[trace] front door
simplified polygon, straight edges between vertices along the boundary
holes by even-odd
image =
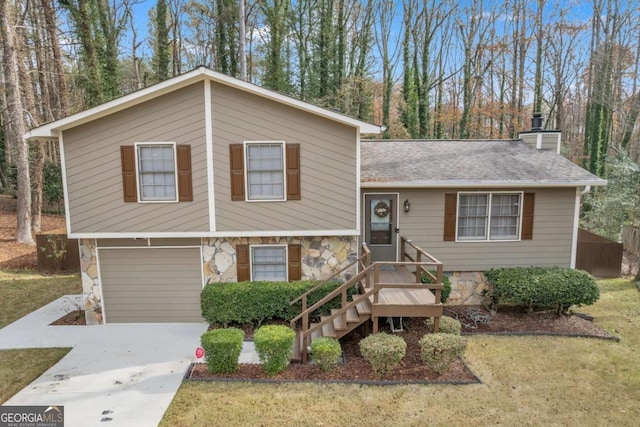
[[[398,230],[397,209],[398,196],[395,194],[365,194],[365,205],[365,233],[364,238],[365,242],[371,251],[372,261],[397,261],[397,234]]]

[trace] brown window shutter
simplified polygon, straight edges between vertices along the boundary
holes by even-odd
[[[291,281],[301,280],[302,273],[301,262],[301,244],[288,244],[288,280]]]
[[[179,201],[193,201],[192,181],[191,158],[191,145],[177,145],[177,152],[178,186]]]
[[[123,196],[124,202],[138,202],[137,193],[137,182],[136,171],[135,146],[120,146],[121,156],[122,181],[123,183]]]
[[[301,200],[300,173],[300,144],[286,144],[286,168],[287,190],[287,200]]]
[[[250,262],[249,245],[239,244],[241,245],[236,245],[236,255],[237,277],[237,281],[241,282],[250,280]]]
[[[229,144],[230,154],[231,192],[231,201],[245,201],[244,169],[244,149],[243,144]]]
[[[523,210],[522,219],[522,223],[521,240],[532,240],[533,236],[533,224],[535,205],[535,193],[524,193]]]
[[[456,231],[457,200],[457,194],[453,193],[446,193],[445,196],[444,223],[444,232],[443,241],[455,241]]]

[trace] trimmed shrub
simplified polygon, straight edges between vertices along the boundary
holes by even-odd
[[[285,370],[290,362],[291,352],[295,337],[295,332],[291,328],[281,325],[266,325],[257,329],[254,334],[254,342],[256,351],[258,355],[264,371],[269,375],[274,375]]]
[[[400,363],[406,352],[406,343],[402,337],[394,335],[390,335],[385,333],[378,333],[369,336],[360,341],[359,345],[362,356],[371,364],[374,371],[378,376],[382,376],[394,369]]]
[[[447,316],[442,316],[440,320],[438,333],[442,333],[458,335],[461,335],[462,324],[457,320]],[[425,320],[427,328],[428,326],[429,331],[433,332],[434,322],[433,318],[429,318]]]
[[[526,307],[530,309],[557,307],[559,313],[568,313],[570,306],[591,305],[599,299],[599,290],[593,278],[584,271],[558,267],[545,268],[541,267],[525,267],[492,269],[484,273],[493,290],[487,293],[494,307],[500,304],[511,304]]]
[[[328,337],[319,337],[314,339],[311,345],[312,360],[324,371],[328,371],[338,365],[342,352],[339,340]]]
[[[445,303],[449,297],[451,292],[452,288],[451,282],[449,277],[443,274],[442,278],[442,282],[443,288],[441,292],[441,303]],[[433,284],[434,280],[429,276],[423,273],[421,277],[421,282],[424,284]],[[430,273],[436,276],[437,272],[435,271],[430,271]],[[433,292],[435,296],[435,291],[432,290],[432,294]]]
[[[301,312],[301,301],[291,306],[290,302],[317,284],[317,282],[309,281],[300,281],[296,282],[241,282],[213,283],[206,285],[201,294],[201,308],[203,318],[208,322],[216,325],[225,326],[231,323],[243,324],[248,322],[258,326],[266,320],[275,319],[291,320]],[[309,295],[307,304],[308,308],[342,284],[338,282],[329,282]],[[318,310],[318,315],[328,315],[331,309],[339,308],[340,302],[340,295]],[[356,288],[352,287],[348,291],[349,296],[356,293]]]
[[[242,348],[242,343],[244,336],[244,332],[238,328],[214,329],[206,332],[201,337],[201,344],[205,352],[205,357],[208,368],[212,373],[231,373],[236,372],[238,365],[238,361]]]
[[[426,366],[439,374],[444,374],[453,360],[462,356],[467,346],[466,340],[462,336],[445,333],[438,333],[424,335],[419,343],[421,348],[421,358]]]

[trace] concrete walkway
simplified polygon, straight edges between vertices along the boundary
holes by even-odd
[[[207,329],[206,323],[196,324],[113,324],[90,326],[46,326],[68,312],[76,309],[80,296],[65,296],[51,303],[0,330],[0,349],[51,347],[74,347],[67,355],[35,381],[3,404],[6,405],[64,405],[66,427],[85,426],[157,426],[175,394],[189,365],[195,358],[194,353],[199,344],[200,335]],[[254,363],[258,360],[251,343],[245,343],[240,363]]]

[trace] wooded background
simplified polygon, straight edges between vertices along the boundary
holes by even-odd
[[[638,0],[579,0],[575,1],[521,0],[492,1],[468,0],[303,0],[297,1],[275,0],[162,0],[147,2],[131,0],[0,0],[0,49],[2,93],[0,97],[0,183],[3,191],[18,195],[18,241],[31,242],[31,226],[37,230],[42,206],[59,204],[61,190],[57,141],[28,143],[21,137],[28,129],[99,104],[205,64],[215,70],[368,121],[387,126],[383,138],[514,138],[520,130],[529,130],[533,111],[546,116],[545,128],[563,131],[563,155],[609,181],[609,187],[592,191],[584,200],[582,224],[599,234],[618,239],[622,225],[637,223],[640,217],[640,135],[637,124],[640,113],[640,12]]]

